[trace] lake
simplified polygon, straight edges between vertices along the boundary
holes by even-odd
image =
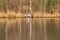
[[[3,19],[5,18],[0,18],[0,40],[60,40],[60,18],[17,18],[15,19],[16,18],[12,19],[11,18],[9,19],[7,18]]]

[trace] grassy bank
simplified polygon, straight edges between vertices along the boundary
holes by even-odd
[[[0,18],[16,18],[23,17],[23,14],[19,13],[15,13],[11,12],[13,13],[5,13],[7,14],[3,13],[0,13]]]
[[[39,14],[35,13],[37,14],[33,14],[33,18],[34,17],[40,18],[38,17],[43,18],[60,18],[60,14]]]
[[[19,18],[28,17],[32,17],[30,16],[24,16],[24,14],[20,13],[10,13],[4,14],[6,13],[0,13],[0,18]],[[39,13],[35,13],[34,12],[33,17],[40,18],[47,18],[56,17],[54,18],[59,17],[60,17],[60,14],[43,14]]]

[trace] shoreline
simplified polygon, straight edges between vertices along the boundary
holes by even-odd
[[[6,14],[4,13],[0,13],[0,18],[60,18],[60,14],[44,14],[36,13],[32,15],[34,16],[24,16],[24,14],[20,13],[15,14],[17,13],[10,13]]]

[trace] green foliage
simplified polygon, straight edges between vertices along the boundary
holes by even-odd
[[[20,0],[12,0],[14,1],[10,0],[0,0],[0,11],[2,11],[6,13],[7,11],[8,10],[13,11],[13,9],[16,13],[19,9],[17,8],[20,8]]]
[[[46,3],[46,11],[50,12],[53,8],[54,9],[57,3],[57,0],[47,0]]]
[[[0,11],[5,11],[6,13],[6,0],[0,0]]]
[[[33,10],[35,11],[39,11],[40,9],[40,4],[38,4],[37,1],[35,5],[34,3]]]
[[[3,2],[4,1],[0,0],[0,12],[2,10],[3,6]]]

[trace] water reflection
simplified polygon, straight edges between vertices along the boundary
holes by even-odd
[[[51,40],[58,40],[56,38],[57,34],[57,30],[56,26],[57,28],[56,21],[57,20],[52,19],[51,20],[47,20],[46,26],[47,30],[48,39]]]
[[[0,19],[0,40],[60,40],[60,28],[59,30],[60,26],[60,18],[22,18],[18,19]]]
[[[5,24],[6,26],[5,21],[0,20],[0,40],[5,40],[5,33],[6,35],[5,30]]]

